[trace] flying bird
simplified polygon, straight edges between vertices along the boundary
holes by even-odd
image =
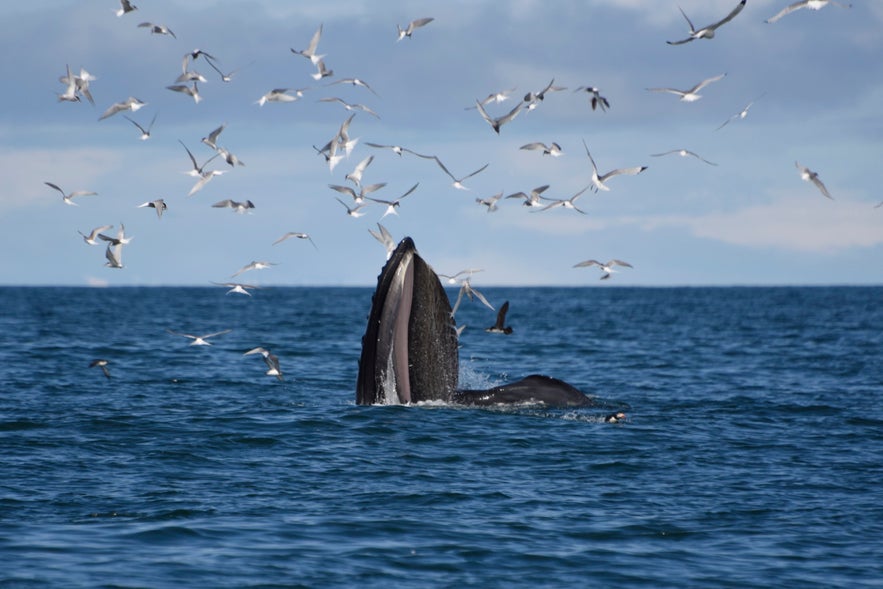
[[[137,6],[133,5],[129,0],[120,0],[120,8],[116,12],[116,16],[120,17],[132,11],[137,10]]]
[[[128,110],[135,112],[147,104],[135,97],[129,97],[124,101],[115,103],[108,107],[98,120],[102,120],[120,112]]]
[[[261,106],[268,102],[292,102],[297,100],[303,96],[303,92],[307,89],[301,89],[293,90],[294,94],[289,94],[293,91],[288,88],[277,88],[271,90],[263,95],[256,103]]]
[[[247,351],[243,355],[261,354],[268,368],[265,374],[271,376],[276,376],[279,381],[283,380],[283,374],[280,368],[278,357],[270,352],[270,351],[262,347],[257,347]]]
[[[610,189],[603,183],[607,180],[617,175],[636,175],[645,170],[648,166],[640,166],[620,169],[616,169],[599,176],[596,165],[592,157],[584,140],[583,141],[584,147],[592,167],[592,182],[596,192],[600,190],[609,191]]]
[[[616,259],[612,259],[605,263],[603,263],[593,259],[589,259],[578,263],[573,266],[574,268],[596,266],[600,267],[603,275],[599,278],[602,280],[608,279],[615,271],[613,266],[619,266],[633,268],[632,265],[624,261]]]
[[[58,185],[44,180],[44,184],[56,190],[62,195],[63,201],[65,204],[73,206],[79,206],[73,200],[73,198],[84,196],[97,195],[97,193],[92,191],[85,191],[81,190],[65,193]]]
[[[361,182],[364,172],[369,165],[373,162],[374,156],[372,154],[359,162],[351,173],[345,175],[345,179],[353,182],[357,187],[361,187]]]
[[[423,18],[419,18],[411,21],[404,29],[396,23],[397,33],[397,41],[400,41],[406,37],[410,38],[415,30],[428,24],[434,20],[434,17],[427,17]]]
[[[513,198],[520,198],[524,199],[523,206],[534,207],[540,207],[544,206],[541,200],[545,197],[540,197],[542,193],[549,188],[549,185],[544,185],[533,189],[528,193],[521,191],[504,196],[506,199]]]
[[[802,165],[795,161],[795,165],[799,170],[801,178],[805,181],[812,182],[826,198],[833,200],[833,198],[828,191],[824,183],[819,178],[817,173]]]
[[[113,227],[112,225],[104,225],[99,227],[92,229],[89,234],[84,234],[78,230],[78,232],[83,238],[85,242],[90,245],[96,245],[100,234],[104,231],[109,229]]]
[[[148,207],[156,209],[157,216],[161,219],[163,212],[168,208],[166,202],[165,204],[164,199],[160,198],[153,201],[149,201],[141,204],[136,207],[141,208]]]
[[[584,91],[590,95],[590,104],[593,111],[598,107],[600,107],[602,111],[606,111],[610,105],[608,99],[600,95],[600,91],[597,87],[591,86],[580,86],[573,91],[575,92]]]
[[[457,189],[462,190],[470,190],[461,183],[469,178],[474,176],[486,169],[490,164],[486,164],[478,169],[460,178],[455,177],[441,161],[437,156],[419,156],[428,159],[434,159],[443,172],[453,180],[452,186]]]
[[[495,324],[492,326],[486,328],[485,331],[491,333],[497,333],[509,335],[513,332],[512,326],[505,325],[506,315],[509,309],[509,301],[505,301],[498,311]]]
[[[476,198],[476,203],[487,207],[487,212],[489,213],[498,210],[497,203],[503,196],[503,192],[502,191],[498,193],[487,198]]]
[[[486,106],[492,102],[498,104],[510,98],[511,94],[516,90],[515,86],[513,88],[496,92],[490,94],[483,100],[479,101],[482,106]],[[477,107],[473,105],[464,108],[467,110],[476,109]]]
[[[117,245],[108,244],[106,249],[105,256],[107,260],[105,266],[110,268],[119,269],[123,268],[123,265],[121,261],[122,246],[121,244]]]
[[[510,122],[518,115],[522,108],[522,104],[518,104],[506,114],[496,118],[491,118],[484,108],[478,100],[476,100],[476,106],[482,117],[491,127],[499,135],[501,127],[505,124]]]
[[[380,116],[376,112],[366,105],[358,103],[350,103],[338,97],[325,97],[318,100],[321,102],[336,102],[341,104],[346,110],[351,111],[360,110],[369,114],[380,120]]]
[[[315,80],[318,81],[326,77],[329,77],[333,75],[333,71],[326,68],[324,60],[320,58],[316,63],[317,71],[310,76]]]
[[[302,232],[287,232],[278,239],[271,244],[274,246],[290,238],[294,237],[300,239],[305,239],[310,241],[314,248],[318,250],[310,235],[306,233]]]
[[[661,157],[672,154],[677,154],[682,157],[686,157],[688,156],[693,157],[713,166],[717,166],[717,164],[707,160],[700,156],[694,152],[686,149],[675,149],[667,151],[661,153],[649,154],[653,157]]]
[[[760,97],[750,102],[739,112],[733,115],[726,120],[719,126],[715,130],[715,131],[719,130],[731,122],[735,120],[741,120],[746,118],[749,110],[754,103],[754,102],[760,98]]]
[[[693,102],[699,100],[702,96],[697,92],[709,84],[718,81],[727,75],[725,73],[704,80],[694,86],[688,90],[680,90],[672,88],[647,88],[648,91],[655,92],[663,92],[675,94],[679,96],[681,101],[686,102]]]
[[[544,101],[545,96],[548,92],[563,91],[567,89],[566,87],[558,86],[554,85],[554,77],[543,89],[538,92],[528,92],[523,98],[523,102],[527,104],[527,110],[532,110],[536,108],[540,102]]]
[[[307,49],[302,50],[298,50],[291,48],[291,52],[295,54],[300,55],[310,60],[315,66],[323,56],[316,53],[319,41],[320,41],[323,29],[323,25],[321,23],[312,37]]]
[[[191,87],[185,84],[178,84],[167,86],[167,89],[187,95],[191,96],[196,104],[200,103],[202,101],[202,97],[199,93],[197,82],[198,81],[194,80]]]
[[[264,261],[254,261],[240,269],[230,276],[231,278],[235,277],[247,271],[253,270],[257,269],[258,270],[266,269],[278,264]]]
[[[137,26],[143,28],[148,28],[152,34],[167,35],[176,38],[176,36],[173,31],[166,26],[162,24],[155,24],[151,22],[142,22]]]
[[[400,201],[412,193],[420,184],[416,183],[399,197],[392,201],[388,200],[378,199],[370,197],[366,197],[368,200],[387,205],[386,211],[384,213],[381,217],[381,221],[386,216],[390,214],[398,215],[397,210],[396,210],[400,205]]]
[[[386,258],[389,259],[396,247],[396,242],[387,228],[378,222],[377,224],[378,232],[368,229],[369,233],[382,245],[383,245],[386,252]]]
[[[593,185],[588,185],[572,196],[567,199],[554,199],[548,204],[540,208],[536,211],[531,212],[540,212],[560,207],[570,209],[582,214],[588,214],[574,205],[575,201],[586,191]]]
[[[140,139],[144,141],[150,138],[153,125],[156,119],[156,113],[153,117],[146,129],[136,121],[125,115],[122,116],[125,118],[141,131]]]
[[[196,335],[177,332],[167,328],[166,331],[171,334],[188,338],[194,340],[188,345],[202,345],[206,346],[213,345],[206,339],[225,334],[230,332],[233,330],[229,329],[203,335]]]
[[[712,39],[715,35],[716,29],[730,21],[745,7],[746,0],[741,0],[737,6],[725,17],[721,20],[717,22],[698,29],[695,28],[693,24],[681,8],[679,7],[681,13],[687,21],[690,28],[689,36],[683,40],[677,41],[666,41],[671,45],[679,45],[687,43],[697,39]]]
[[[467,278],[461,281],[461,285],[457,299],[452,309],[451,314],[452,318],[455,315],[464,296],[468,297],[472,302],[476,298],[483,304],[493,311],[495,311],[494,307],[488,301],[484,295],[472,287],[470,282],[470,278]]]
[[[111,377],[108,367],[109,361],[105,359],[93,359],[89,364],[89,368],[96,367],[100,367],[105,377],[110,379]]]
[[[122,245],[126,245],[131,242],[134,236],[126,236],[125,231],[125,227],[123,223],[120,223],[120,227],[117,232],[116,236],[111,236],[100,233],[97,237],[113,246]]]
[[[244,214],[250,209],[256,208],[252,201],[248,200],[241,202],[230,199],[225,199],[212,205],[213,208],[231,208],[236,214]]]
[[[563,152],[559,144],[553,141],[549,146],[542,142],[531,142],[520,147],[521,150],[541,150],[543,155],[549,155],[553,157],[558,157],[563,154]]]
[[[243,294],[248,296],[252,296],[248,290],[256,289],[260,288],[258,286],[247,284],[231,282],[221,283],[216,283],[212,283],[219,286],[223,286],[230,289],[224,294],[236,293]]]
[[[789,5],[784,8],[778,13],[764,22],[769,23],[773,23],[788,14],[797,10],[805,8],[816,11],[820,10],[830,4],[843,8],[851,8],[851,4],[845,4],[833,1],[834,0],[800,0]]]
[[[329,86],[339,84],[350,84],[350,85],[362,87],[368,90],[376,96],[379,96],[368,83],[363,80],[359,78],[351,77],[346,78],[341,78],[332,82],[327,85]]]

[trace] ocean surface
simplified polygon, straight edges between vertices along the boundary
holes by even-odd
[[[495,306],[509,299],[512,336],[485,333],[496,315],[476,301],[464,303],[456,318],[467,326],[461,337],[461,387],[488,387],[538,372],[560,377],[597,398],[597,406],[572,411],[521,406],[483,409],[437,405],[360,407],[354,404],[357,364],[372,288],[270,288],[253,291],[253,297],[225,293],[225,288],[0,288],[0,587],[698,587],[883,587],[883,288],[612,288],[479,288]],[[259,345],[278,355],[285,380],[267,376],[261,356],[242,354]],[[199,335],[232,329],[200,347],[169,330]],[[624,424],[605,423],[602,416],[622,409],[629,417]],[[89,363],[107,358],[110,379]]]

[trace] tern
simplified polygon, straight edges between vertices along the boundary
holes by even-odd
[[[124,224],[120,223],[120,227],[117,232],[117,236],[109,236],[102,233],[97,237],[113,246],[120,245],[126,245],[130,243],[134,236],[125,236],[125,228]]]
[[[71,73],[69,65],[66,65],[66,74],[59,79],[64,84],[66,84],[66,88],[64,92],[58,95],[58,101],[60,102],[64,101],[69,102],[79,102],[80,98],[77,92],[77,86],[75,78]]]
[[[817,173],[802,165],[795,161],[795,165],[798,169],[800,173],[801,179],[813,183],[826,198],[833,200],[833,198],[828,191],[826,187],[819,178]]]
[[[470,282],[470,278],[467,278],[461,281],[461,285],[456,302],[451,312],[451,316],[455,315],[464,295],[471,300],[478,298],[480,302],[492,310],[495,311],[494,307],[488,301],[484,295],[472,287]]]
[[[497,202],[504,196],[502,191],[496,194],[491,196],[487,198],[476,198],[476,203],[482,205],[486,207],[488,213],[498,211]]]
[[[747,0],[741,0],[737,6],[725,17],[721,20],[717,22],[698,29],[695,28],[693,24],[681,8],[679,7],[681,13],[687,21],[690,28],[689,36],[683,40],[677,41],[666,41],[671,45],[679,45],[687,43],[697,39],[710,39],[714,38],[716,29],[733,19],[745,6]]]
[[[83,238],[85,242],[90,245],[96,245],[100,233],[113,227],[113,225],[104,225],[99,227],[92,229],[89,234],[84,234],[78,230],[78,232]]]
[[[318,81],[326,77],[329,77],[333,75],[333,70],[327,69],[324,60],[320,58],[316,63],[317,71],[310,76],[315,80]]]
[[[506,315],[509,309],[509,302],[507,299],[500,308],[497,314],[496,321],[494,325],[486,328],[485,331],[491,333],[497,333],[509,335],[513,332],[512,327],[505,325]]]
[[[772,24],[784,16],[799,9],[807,8],[811,10],[817,11],[830,4],[843,8],[851,8],[852,4],[845,4],[833,1],[834,0],[800,0],[789,5],[784,8],[778,13],[764,22]]]
[[[116,269],[120,269],[124,266],[121,261],[122,245],[120,244],[116,245],[108,244],[106,249],[105,256],[107,260],[105,266]]]
[[[73,198],[84,196],[97,195],[97,192],[80,190],[67,193],[65,193],[58,185],[44,180],[44,184],[56,190],[62,195],[63,201],[65,204],[73,206],[79,206],[73,200]]]
[[[392,201],[367,197],[366,198],[371,201],[387,205],[385,213],[381,216],[381,220],[389,214],[399,215],[398,214],[396,209],[400,206],[400,201],[412,193],[420,184],[416,183],[399,197]]]
[[[540,199],[542,199],[541,194],[550,187],[548,185],[544,185],[533,189],[528,194],[521,191],[507,195],[505,199],[514,198],[524,198],[523,206],[534,207],[540,207],[544,206]]]
[[[201,95],[199,94],[197,82],[198,81],[194,80],[191,87],[185,84],[176,84],[165,87],[170,90],[191,96],[196,104],[200,103],[202,99]]]
[[[240,269],[230,276],[231,278],[235,277],[245,272],[252,270],[260,270],[269,268],[278,264],[270,262],[264,261],[254,261]]]
[[[491,118],[478,100],[476,100],[476,106],[482,117],[498,135],[500,132],[500,128],[505,124],[512,121],[519,113],[522,108],[522,104],[518,104],[506,114],[496,118]]]
[[[741,120],[746,118],[749,110],[754,103],[759,98],[750,102],[739,112],[733,115],[726,120],[719,126],[715,130],[715,131],[719,130],[728,124],[732,121],[737,120]]]
[[[210,132],[207,136],[202,138],[201,142],[209,147],[214,150],[218,150],[217,140],[220,135],[226,127],[226,123],[224,123],[219,126]]]
[[[367,195],[380,189],[386,186],[386,182],[382,182],[360,187],[360,189],[358,193],[352,188],[348,186],[331,184],[328,185],[330,188],[342,194],[346,194],[352,197],[355,204],[363,204]]]
[[[533,212],[540,212],[560,207],[570,209],[582,214],[588,214],[574,205],[575,201],[586,191],[593,185],[588,185],[572,196],[567,199],[559,199],[553,200],[548,204]]]
[[[270,352],[270,351],[262,347],[257,347],[247,351],[243,355],[261,354],[268,368],[265,374],[271,376],[276,376],[279,381],[283,380],[283,374],[280,368],[278,357]]]
[[[287,232],[278,239],[271,244],[274,246],[292,237],[300,239],[305,239],[310,241],[314,248],[318,250],[318,249],[311,237],[308,233],[300,232]]]
[[[376,148],[381,149],[390,149],[394,153],[400,157],[406,152],[419,157],[423,157],[429,159],[432,157],[430,156],[425,156],[414,151],[410,149],[397,145],[388,145],[369,142],[365,141],[365,145]]]
[[[112,104],[99,118],[98,120],[102,120],[120,112],[128,110],[135,112],[147,104],[135,97],[128,97],[125,101]]]
[[[164,211],[168,208],[166,202],[165,204],[164,199],[160,198],[153,201],[149,201],[141,204],[136,207],[141,208],[148,207],[156,209],[157,216],[161,219]]]
[[[217,153],[204,162],[201,166],[198,164],[193,154],[181,140],[178,142],[183,146],[191,161],[192,165],[192,169],[185,172],[188,175],[199,178],[205,174],[204,169],[207,164],[220,155],[221,154]]]
[[[363,104],[357,103],[349,103],[338,97],[327,97],[319,99],[319,102],[338,102],[348,111],[360,110],[369,114],[380,120],[379,115],[369,107]]]
[[[713,166],[719,165],[703,158],[694,152],[686,149],[674,149],[660,153],[650,154],[652,158],[653,157],[660,157],[676,153],[682,157],[690,156],[700,160],[706,163]]]
[[[468,276],[463,280],[469,280],[473,274],[484,271],[483,269],[472,268],[459,271],[452,275],[448,275],[439,273],[438,276],[442,278],[445,278],[448,284],[453,285],[458,283],[458,278],[464,275]]]
[[[619,266],[633,268],[633,266],[627,262],[616,259],[612,259],[605,263],[603,263],[593,259],[589,259],[578,263],[573,266],[574,268],[583,267],[596,266],[600,267],[603,275],[599,278],[602,280],[608,279],[615,271],[613,266]]]
[[[672,88],[647,88],[648,91],[655,92],[665,92],[675,94],[680,96],[680,100],[684,102],[693,102],[699,100],[702,96],[697,92],[709,84],[719,80],[726,76],[726,73],[724,73],[704,80],[699,83],[688,90],[680,90]]]
[[[115,13],[117,17],[121,17],[125,14],[137,10],[137,6],[133,5],[129,0],[120,0],[120,7]]]
[[[229,294],[234,293],[243,294],[248,296],[252,296],[248,290],[256,289],[260,288],[255,285],[231,282],[221,283],[216,283],[212,283],[219,286],[223,286],[230,289],[224,294]]]
[[[202,173],[197,181],[188,193],[188,196],[191,196],[203,189],[205,185],[209,183],[215,176],[219,176],[225,173],[223,170],[207,170]]]
[[[591,86],[580,86],[574,90],[574,92],[583,91],[591,95],[590,104],[593,111],[598,107],[600,107],[602,111],[606,111],[610,105],[608,99],[600,95],[600,91],[597,87]]]
[[[519,149],[524,150],[541,150],[543,155],[549,155],[553,157],[557,157],[562,156],[563,152],[559,144],[553,141],[549,146],[542,142],[533,142],[521,146]]]
[[[362,209],[367,205],[363,202],[358,204],[354,207],[351,207],[346,203],[339,198],[335,197],[335,199],[345,207],[348,215],[354,218],[360,217],[366,214]]]
[[[379,242],[385,247],[387,261],[390,258],[397,245],[394,239],[388,229],[378,222],[377,224],[378,232],[368,229],[369,233]]]
[[[514,86],[513,88],[489,94],[485,99],[479,101],[482,106],[485,106],[493,102],[497,104],[509,99],[511,95],[516,89]],[[478,107],[474,106],[465,107],[465,110],[475,109]]]
[[[365,169],[373,162],[374,156],[371,155],[359,162],[351,173],[345,175],[345,179],[353,182],[357,187],[361,187],[361,182]]]
[[[527,109],[532,110],[536,108],[540,102],[544,101],[545,95],[549,92],[562,91],[568,88],[554,85],[554,77],[543,89],[538,92],[528,92],[523,98],[523,102],[527,104]]]
[[[141,131],[140,140],[144,141],[150,139],[152,127],[156,119],[156,115],[155,113],[146,129],[136,121],[125,115],[122,116],[125,118]]]
[[[363,80],[359,78],[351,77],[346,78],[341,78],[327,85],[329,86],[339,84],[349,84],[355,86],[359,86],[364,88],[368,90],[376,96],[379,96],[368,83]]]
[[[425,17],[412,20],[404,29],[396,23],[397,33],[397,41],[400,41],[406,37],[410,38],[415,30],[428,24],[434,20],[434,17]]]
[[[188,345],[202,345],[206,346],[213,345],[206,339],[225,334],[230,332],[233,330],[229,329],[203,335],[196,335],[178,332],[172,330],[167,328],[166,331],[171,334],[188,338],[194,340]]]
[[[244,214],[250,209],[254,209],[255,206],[251,200],[246,200],[245,202],[241,202],[230,199],[225,199],[212,205],[213,208],[231,208],[236,214]]]
[[[173,31],[166,26],[162,24],[155,24],[151,22],[142,22],[137,26],[143,28],[148,28],[152,34],[168,35],[174,38],[177,38]]]
[[[288,88],[277,88],[271,90],[258,99],[257,104],[261,106],[268,102],[294,102],[303,96],[303,92],[307,89],[302,89],[292,90]],[[288,94],[293,91],[295,94]]]
[[[596,192],[600,190],[609,191],[610,189],[603,183],[608,179],[618,175],[636,175],[647,169],[647,166],[640,166],[620,169],[616,169],[599,176],[596,165],[592,157],[584,140],[583,141],[584,147],[592,167],[592,182]]]
[[[321,58],[324,56],[316,54],[316,50],[322,34],[323,26],[321,23],[312,37],[307,49],[302,50],[298,50],[291,48],[291,52],[295,54],[300,55],[310,60],[315,66]]]
[[[488,163],[478,169],[460,178],[455,177],[441,161],[437,156],[419,156],[428,159],[433,159],[444,172],[447,175],[453,180],[452,186],[457,189],[462,190],[471,190],[462,184],[462,182],[469,178],[474,176],[486,169],[489,165]]]

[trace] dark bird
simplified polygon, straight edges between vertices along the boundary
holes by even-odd
[[[486,332],[493,333],[511,334],[513,330],[511,326],[505,325],[505,320],[509,307],[509,301],[505,301],[498,311],[496,321],[494,325],[485,329]]]

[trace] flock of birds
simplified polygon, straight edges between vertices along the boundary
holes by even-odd
[[[375,194],[386,186],[386,182],[366,183],[362,182],[377,153],[388,152],[402,158],[410,156],[430,162],[451,180],[452,188],[469,191],[465,182],[488,169],[488,163],[464,173],[454,173],[439,155],[422,153],[400,145],[366,141],[362,144],[374,150],[345,174],[343,182],[327,185],[350,217],[365,216],[367,208],[382,205],[385,209],[380,219],[397,214],[403,200],[418,190],[419,181],[395,198],[381,198]],[[577,202],[586,191],[609,191],[612,178],[638,175],[648,168],[642,165],[600,171],[587,144],[583,141],[589,180],[586,186],[565,198],[553,198],[544,194],[549,185],[509,194],[500,193],[474,200],[489,213],[496,212],[502,202],[513,198],[536,214],[560,208],[586,215]],[[514,96],[515,88],[493,92],[464,108],[475,111],[497,136],[523,113],[539,108],[550,95],[568,90],[551,79],[543,88],[525,93],[520,100]],[[200,140],[213,154],[201,162],[182,140],[178,140],[191,164],[187,172],[195,180],[187,196],[195,195],[214,179],[246,164],[220,141],[226,124],[220,125]],[[370,106],[327,95],[318,101],[339,105],[350,114],[327,141],[312,147],[331,172],[353,152],[359,140],[350,135],[350,126],[357,114],[381,118]],[[209,80],[196,70],[196,63],[205,63],[223,83],[231,83],[239,70],[225,71],[215,53],[196,49],[183,54],[180,75],[167,89],[191,98],[196,105],[204,100],[199,87]],[[327,88],[346,84],[376,97],[379,93],[366,81],[358,77],[336,78],[320,52],[323,30],[320,24],[304,49],[291,48],[291,54],[306,59],[315,70],[310,77]],[[106,267],[123,269],[123,250],[132,239],[121,222],[115,234],[112,225],[101,225],[80,234],[87,245],[105,244]],[[82,68],[75,74],[68,65],[60,79],[64,89],[57,94],[59,102],[95,102],[90,86],[98,78]],[[141,141],[150,140],[157,114],[147,122],[139,122],[133,115],[149,104],[133,96],[109,105],[98,118],[99,122],[120,115],[137,128]],[[697,28],[683,10],[679,8],[690,29],[687,38],[666,42],[673,46],[714,38],[719,29],[740,15],[748,0],[741,0],[728,14],[716,22]],[[439,275],[460,288],[453,310],[455,314],[463,299],[478,300],[492,310],[496,309],[471,283],[471,277],[481,269],[471,269],[449,276]],[[228,289],[226,293],[250,296],[257,285],[234,281],[239,275],[275,266],[271,261],[256,260],[231,273],[229,280],[213,283]],[[723,73],[703,80],[688,89],[664,87],[646,88],[648,92],[671,94],[688,103],[701,99],[700,91],[727,76]],[[255,101],[260,108],[273,103],[291,103],[300,100],[310,88],[272,87]],[[620,268],[634,268],[629,262],[616,258],[605,261],[589,259],[574,264],[574,268],[598,267],[601,280],[607,280]],[[612,103],[597,86],[581,85],[571,92],[585,94],[591,111],[607,112]],[[799,9],[818,10],[830,4],[846,8],[850,7],[830,0],[801,0],[788,5],[765,22],[772,23]],[[422,17],[403,25],[396,24],[396,42],[404,41],[435,22],[433,17]],[[254,347],[243,355],[261,354],[267,366],[266,374],[283,379],[278,358],[264,347]],[[559,143],[529,142],[518,148],[554,158],[564,154]],[[47,186],[61,194],[63,203],[76,207],[78,199],[97,194],[87,190],[65,191],[58,182],[44,181]],[[834,199],[816,172],[795,161],[800,178],[813,184],[827,199]],[[224,199],[211,205],[244,215],[256,207],[251,200]],[[510,335],[514,329],[506,324],[507,300],[497,312],[497,321],[485,331]],[[147,21],[136,24],[153,35],[179,38],[168,25]],[[396,243],[388,229],[378,222],[377,231],[369,230],[390,255]],[[168,330],[170,334],[191,338],[191,345],[210,345],[207,339],[226,334],[230,329],[199,335]],[[718,165],[687,149],[674,149],[649,155],[691,157],[710,166]],[[160,220],[168,205],[164,198],[156,198],[136,206],[153,209]],[[139,9],[129,0],[121,0],[115,15],[123,19]],[[306,239],[316,246],[308,232],[288,231],[273,242],[274,246],[290,238]],[[746,118],[754,100],[715,129]],[[491,113],[509,99],[515,104],[498,115]],[[107,360],[92,362],[108,376]]]

